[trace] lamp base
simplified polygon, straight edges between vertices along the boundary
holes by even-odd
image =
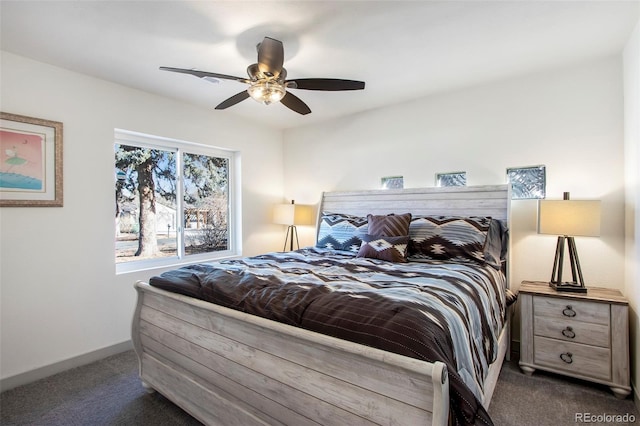
[[[298,238],[297,229],[295,225],[290,225],[289,227],[288,225],[287,233],[285,238],[285,242],[283,247],[283,251],[284,253],[286,251],[287,243],[290,239],[290,251],[294,251],[294,238],[295,238],[298,249],[300,248],[299,245]]]
[[[557,291],[562,292],[587,293],[587,289],[585,286],[574,238],[571,236],[559,236],[557,243],[552,276],[549,285]],[[562,277],[563,271],[564,256],[565,240],[566,240],[568,247],[572,281],[568,282],[563,281]]]
[[[566,292],[583,293],[587,293],[587,288],[577,283],[565,282],[564,283],[550,282],[549,285],[550,287],[559,292]]]

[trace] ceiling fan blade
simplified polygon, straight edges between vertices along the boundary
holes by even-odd
[[[289,92],[287,92],[280,102],[290,109],[302,115],[305,115],[311,113],[310,108],[300,99],[296,96]]]
[[[214,108],[217,110],[222,110],[230,107],[248,98],[249,98],[249,93],[245,90],[229,98],[221,103]]]
[[[285,82],[289,88],[310,90],[329,91],[363,90],[365,86],[365,82],[360,81],[339,79],[325,78],[307,78],[305,79],[298,79],[288,80]]]
[[[258,66],[260,71],[267,76],[278,76],[283,68],[284,58],[284,50],[282,42],[269,37],[265,37],[258,47]]]
[[[233,76],[222,74],[196,70],[192,69],[186,69],[166,67],[159,67],[160,70],[180,73],[189,74],[201,78],[211,77],[219,79],[234,80],[240,82],[249,83],[246,78]]]

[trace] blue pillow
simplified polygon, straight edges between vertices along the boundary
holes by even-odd
[[[356,216],[346,214],[323,212],[321,218],[317,240],[316,247],[320,248],[338,250],[344,250],[357,253],[361,247],[363,236],[367,234],[368,228],[368,218]]]

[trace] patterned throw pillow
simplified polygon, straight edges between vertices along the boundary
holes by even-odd
[[[363,236],[363,241],[356,257],[363,257],[384,260],[391,262],[406,262],[406,256],[409,239],[408,236],[391,237],[381,236],[368,235]]]
[[[412,215],[409,213],[398,215],[393,214],[389,215],[373,215],[369,214],[367,217],[368,221],[368,235],[387,236],[391,237],[396,236],[405,236],[409,234],[409,226],[411,222]]]
[[[317,240],[316,247],[321,248],[337,250],[345,250],[355,252],[359,251],[362,241],[362,237],[367,233],[368,225],[367,218],[344,214],[336,213],[323,212],[320,223]]]
[[[410,224],[409,235],[410,239],[408,250],[408,256],[413,259],[436,260],[452,260],[457,261],[472,260],[485,263],[484,249],[487,235],[492,219],[488,217],[458,217],[436,216],[414,217]]]

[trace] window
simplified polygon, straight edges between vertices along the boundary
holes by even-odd
[[[404,184],[403,177],[404,176],[389,176],[387,177],[382,177],[381,180],[381,188],[384,189],[403,189]]]
[[[507,183],[511,183],[512,189],[512,199],[544,199],[546,195],[546,167],[543,165],[535,166],[508,168],[506,172],[507,179]]]
[[[234,153],[202,145],[117,130],[115,134],[115,186],[116,212],[115,258],[118,273],[185,262],[230,256],[236,254],[234,223],[233,183]]]
[[[466,178],[466,172],[460,172],[436,173],[436,186],[439,187],[465,186],[467,182]]]

